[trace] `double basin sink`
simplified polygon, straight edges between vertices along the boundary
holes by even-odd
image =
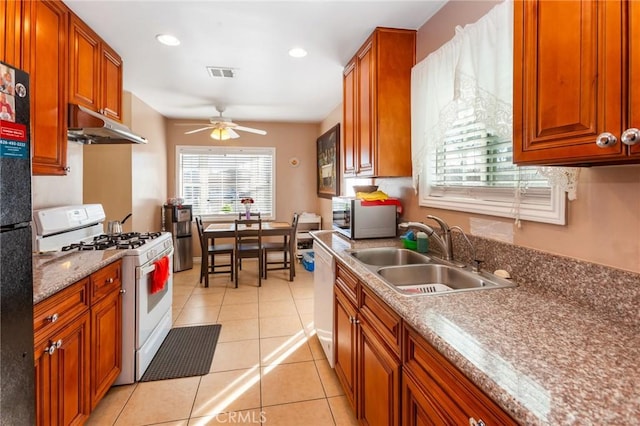
[[[393,289],[401,294],[410,296],[449,293],[476,290],[515,287],[515,283],[484,271],[474,272],[467,266],[461,266],[436,258],[405,249],[390,247],[372,248],[347,250],[351,256],[376,274]]]

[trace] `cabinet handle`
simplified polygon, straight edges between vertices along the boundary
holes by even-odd
[[[114,281],[114,279],[112,278],[108,278],[106,281],[107,284],[112,284]]]
[[[621,138],[621,142],[626,145],[631,146],[632,146],[640,142],[640,130],[637,128],[629,128],[622,133]]]
[[[601,148],[609,147],[614,145],[617,143],[617,139],[612,133],[608,132],[602,132],[596,139],[596,145]]]
[[[46,349],[45,347],[45,353],[48,353],[49,355],[53,355],[57,349],[61,347],[62,343],[62,341],[61,339],[56,342],[50,342],[50,347],[49,345]]]
[[[358,324],[360,323],[359,319],[358,319],[355,317],[350,317],[349,320],[351,324]]]
[[[53,314],[53,315],[46,317],[46,320],[51,323],[52,323],[56,322],[59,318],[59,315],[56,313]]]
[[[469,426],[486,426],[483,420],[481,419],[477,420],[477,421],[472,417],[470,417],[469,420]]]
[[[120,289],[120,293],[123,294],[127,293],[126,292],[126,289]]]

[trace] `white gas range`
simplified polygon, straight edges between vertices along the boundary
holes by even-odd
[[[43,209],[34,212],[34,251],[39,252],[84,250],[126,250],[123,258],[122,275],[123,295],[122,304],[123,314],[122,371],[114,384],[129,384],[140,380],[169,331],[172,323],[171,310],[173,291],[173,248],[171,234],[166,232],[144,233],[124,233],[116,235],[105,235],[104,230],[105,213],[101,204],[87,204]],[[169,279],[162,290],[151,294],[151,274],[155,268],[155,263],[165,257],[169,259]]]

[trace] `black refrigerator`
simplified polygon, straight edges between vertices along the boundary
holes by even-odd
[[[29,78],[26,73],[0,62],[0,425],[31,425],[35,423],[35,376],[34,363],[32,246],[31,220],[32,216],[30,135],[29,118]]]

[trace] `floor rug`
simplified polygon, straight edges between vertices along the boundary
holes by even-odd
[[[221,328],[221,324],[209,325],[186,327],[179,327],[171,329],[140,381],[145,382],[209,374],[211,364]]]

